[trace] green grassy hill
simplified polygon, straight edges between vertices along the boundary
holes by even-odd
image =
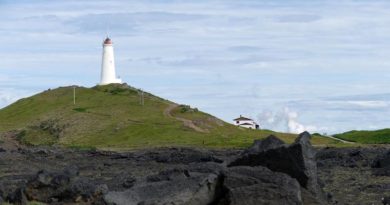
[[[50,145],[55,144],[79,147],[94,147],[110,149],[120,149],[167,146],[194,146],[217,147],[241,147],[250,145],[254,139],[264,138],[272,133],[290,144],[296,136],[291,134],[277,133],[267,130],[252,130],[236,127],[210,115],[189,107],[176,104],[148,93],[144,93],[144,105],[140,103],[139,90],[125,85],[108,85],[90,88],[76,87],[76,105],[73,104],[73,87],[61,87],[53,90],[49,90],[28,98],[24,98],[9,106],[0,110],[0,133],[5,133],[11,130],[17,130],[17,138],[24,143],[35,145],[45,144]],[[330,144],[338,142],[322,137],[314,137],[313,144]]]
[[[349,141],[356,142],[364,144],[386,144],[390,143],[390,129],[381,129],[383,130],[369,131],[356,131],[356,130],[334,135],[334,137],[335,137]]]

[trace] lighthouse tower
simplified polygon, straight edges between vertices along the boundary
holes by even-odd
[[[102,59],[101,76],[101,80],[99,84],[100,85],[104,85],[114,83],[122,83],[121,79],[116,77],[114,55],[113,43],[111,39],[107,37],[104,41],[103,44],[103,54]]]

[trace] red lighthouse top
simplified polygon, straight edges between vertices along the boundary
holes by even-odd
[[[112,40],[108,37],[104,40],[104,44],[113,44]]]

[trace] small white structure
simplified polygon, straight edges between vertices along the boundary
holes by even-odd
[[[111,39],[107,37],[104,41],[103,44],[103,53],[102,60],[101,75],[101,79],[99,85],[105,85],[113,83],[122,83],[121,79],[116,77],[114,54],[113,43]]]
[[[240,127],[242,127],[252,129],[259,129],[259,125],[253,120],[249,118],[243,117],[241,114],[240,117],[235,119],[234,120],[234,124]]]

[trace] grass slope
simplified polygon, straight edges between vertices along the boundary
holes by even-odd
[[[254,140],[273,134],[290,144],[297,137],[291,134],[277,133],[267,130],[251,130],[237,127],[222,121],[210,115],[186,106],[174,106],[174,103],[160,98],[148,93],[144,94],[144,105],[141,105],[138,90],[124,85],[109,85],[90,88],[76,87],[77,103],[73,106],[73,87],[61,87],[53,90],[49,90],[28,98],[22,99],[11,105],[0,110],[0,134],[12,130],[19,130],[17,135],[20,140],[28,144],[38,145],[43,144],[51,145],[55,144],[79,147],[95,147],[108,149],[171,146],[199,146],[220,148],[225,147],[242,147],[250,145]],[[313,137],[313,144],[327,144],[338,143],[333,140],[321,137]],[[196,131],[178,119],[186,119],[205,132]],[[166,111],[169,107],[174,107],[167,115]]]
[[[369,131],[356,131],[356,130],[334,135],[334,137],[335,137],[349,141],[356,142],[364,144],[386,144],[390,143],[390,129],[381,129],[383,130]]]

